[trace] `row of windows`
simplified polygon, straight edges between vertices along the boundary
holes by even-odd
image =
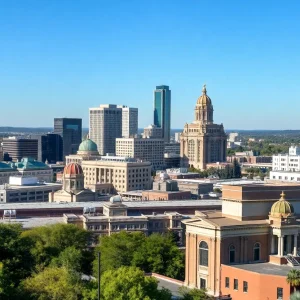
[[[205,241],[201,241],[199,245],[199,265],[204,266],[208,266],[208,252],[209,250],[208,245]],[[260,259],[260,243],[255,243],[253,247],[253,261],[259,261]],[[236,258],[235,257],[236,250],[234,245],[230,245],[229,250],[229,262],[231,263],[235,263]]]
[[[277,287],[277,300],[279,300],[283,299],[283,288],[279,287]],[[233,282],[233,286],[234,290],[239,290],[239,283],[238,279],[235,278]],[[243,292],[246,293],[248,292],[248,283],[247,281],[243,281]],[[226,288],[230,288],[230,279],[229,277],[225,277],[225,286]]]

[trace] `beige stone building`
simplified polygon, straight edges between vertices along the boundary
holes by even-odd
[[[130,157],[142,160],[151,162],[153,170],[160,170],[164,169],[164,139],[150,138],[116,138],[116,156]]]
[[[198,98],[195,109],[195,119],[193,123],[185,125],[180,137],[180,153],[182,161],[182,165],[186,167],[193,167],[199,169],[206,169],[206,163],[222,162],[226,162],[226,149],[227,137],[224,131],[223,125],[213,124],[213,107],[211,99],[207,95],[206,87],[204,86],[202,91],[202,95]]]
[[[87,161],[83,160],[81,164],[84,174],[85,186],[95,185],[104,183],[106,184],[110,183],[113,185],[115,192],[125,192],[135,190],[151,189],[152,185],[151,168],[151,163],[146,161],[140,161],[133,158],[113,156],[102,156],[100,160]]]

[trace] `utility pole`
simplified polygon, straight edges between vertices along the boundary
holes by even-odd
[[[100,300],[100,256],[101,258],[100,252],[98,252],[98,300]]]

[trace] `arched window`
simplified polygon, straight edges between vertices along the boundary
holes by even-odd
[[[255,243],[254,245],[253,252],[253,260],[255,261],[259,261],[260,259],[260,245],[259,243]]]
[[[230,263],[234,263],[235,261],[235,246],[233,245],[232,244],[229,248],[229,261]]]
[[[208,266],[208,246],[206,242],[202,241],[201,243],[200,241],[199,250],[199,265],[204,266]]]

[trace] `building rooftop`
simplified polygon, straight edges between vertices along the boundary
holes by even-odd
[[[261,274],[275,275],[282,276],[286,276],[291,269],[295,268],[300,269],[300,267],[293,267],[286,265],[277,265],[270,263],[252,263],[254,264],[250,264],[232,265],[233,269],[234,268],[242,269],[248,271]]]
[[[0,224],[17,224],[15,223],[21,224],[24,229],[29,229],[34,227],[50,225],[61,223],[64,223],[64,218],[62,217],[33,217],[29,218],[25,218],[7,219],[0,219]]]
[[[37,169],[50,169],[50,167],[46,164],[42,162],[35,160],[32,158],[21,158],[23,159],[19,162],[14,163],[14,166],[18,169],[28,170]]]
[[[166,207],[193,207],[197,206],[198,208],[209,206],[221,206],[222,204],[221,200],[170,200],[166,201],[123,201],[122,204],[124,204],[129,208],[144,208],[151,207],[155,208]],[[0,203],[0,210],[11,209],[18,209],[16,210],[25,209],[38,209],[61,208],[75,208],[92,207],[101,208],[106,203],[110,203],[107,201],[92,201],[90,202],[83,202],[61,203],[40,202],[30,203]]]

